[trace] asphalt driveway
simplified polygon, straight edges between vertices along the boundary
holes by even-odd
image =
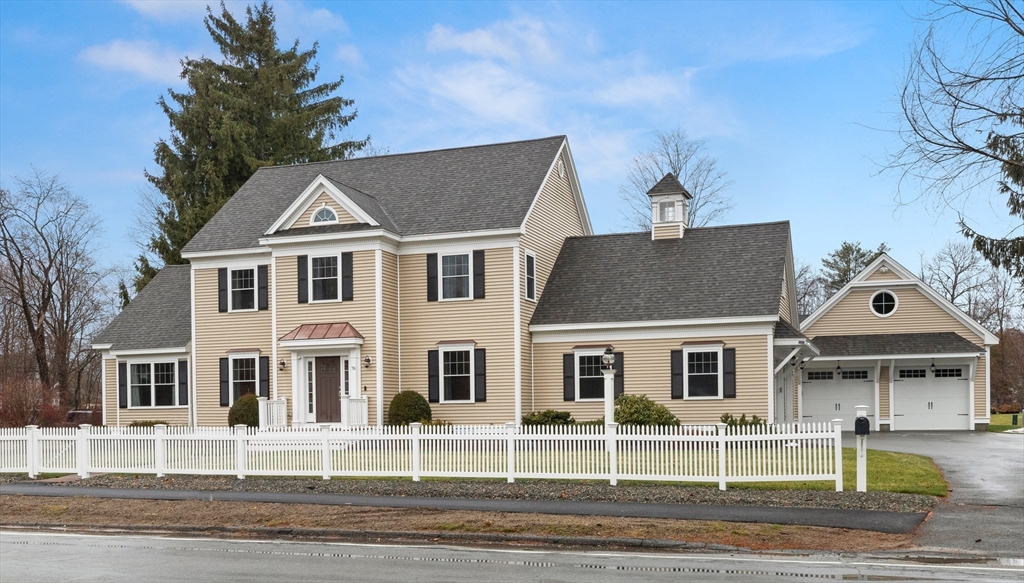
[[[914,453],[931,457],[943,472],[951,491],[947,502],[936,507],[932,518],[923,525],[918,543],[923,547],[946,551],[962,551],[1000,557],[1024,558],[1024,434],[1015,434],[962,431],[942,432],[897,432],[873,433],[868,438],[869,449]],[[844,434],[844,445],[853,446],[855,437]]]

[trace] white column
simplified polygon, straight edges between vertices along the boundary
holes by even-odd
[[[604,382],[604,407],[605,425],[607,426],[614,422],[614,377],[616,370],[612,368],[603,368]]]
[[[521,338],[522,334],[521,319],[521,297],[520,280],[521,276],[520,257],[521,249],[518,244],[512,248],[513,254],[513,337],[514,403],[514,423],[519,424],[522,418],[522,357]]]
[[[859,492],[866,492],[866,478],[867,470],[866,435],[856,435],[856,490]],[[867,406],[855,406],[857,418],[866,417],[866,413]]]
[[[375,319],[376,367],[375,371],[376,381],[376,425],[379,427],[383,425],[384,404],[383,383],[383,327],[382,304],[383,299],[382,290],[382,250],[378,247],[375,251],[375,286],[376,302]]]

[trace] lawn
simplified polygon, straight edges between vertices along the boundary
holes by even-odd
[[[988,432],[1001,432],[1022,427],[1022,423],[1024,423],[1024,414],[1016,414],[1018,418],[1018,422],[1016,426],[1012,425],[1012,419],[1014,414],[992,414],[990,424],[988,427]]]

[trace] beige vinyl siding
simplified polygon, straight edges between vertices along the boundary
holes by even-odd
[[[276,288],[277,326],[275,337],[279,338],[302,324],[349,322],[364,338],[360,358],[370,356],[376,360],[375,269],[375,251],[371,250],[353,251],[353,300],[299,304],[298,299],[298,278],[297,255],[276,257]],[[356,362],[361,374],[360,390],[368,400],[369,424],[376,424],[376,365],[367,368]],[[290,350],[278,347],[278,359],[288,362],[287,370],[277,373],[277,396],[292,401],[292,375],[304,371],[292,371]]]
[[[485,250],[485,281],[486,297],[482,299],[428,302],[426,288],[426,254],[400,255],[401,361],[401,385],[403,391],[412,390],[428,396],[428,351],[436,349],[439,341],[474,340],[477,348],[486,348],[487,366],[487,401],[483,403],[431,403],[433,418],[461,424],[488,424],[514,421],[514,394],[513,341],[514,337],[512,247]]]
[[[900,276],[890,269],[886,272],[882,272],[880,269],[876,269],[874,272],[869,275],[866,279],[868,281],[901,280]]]
[[[985,356],[981,356],[977,362],[974,380],[974,409],[976,418],[989,418],[990,412],[986,407],[986,372],[987,362]]]
[[[392,399],[399,389],[399,316],[398,307],[399,289],[398,256],[387,252],[382,252],[382,276],[383,374],[384,378],[383,389],[384,398],[383,407],[383,413],[386,421],[387,409]]]
[[[887,318],[876,317],[869,306],[870,298],[876,290],[868,289],[854,289],[804,332],[810,338],[817,336],[943,332],[951,331],[980,346],[984,340],[918,290],[911,288],[898,288],[890,290],[898,299],[898,309]]]
[[[559,176],[557,169],[553,169],[540,193],[526,222],[521,244],[524,250],[533,252],[536,256],[536,301],[526,300],[526,267],[525,252],[520,259],[521,279],[520,283],[521,305],[520,309],[521,339],[522,408],[523,412],[530,412],[533,399],[533,388],[532,345],[529,325],[565,238],[584,235],[579,209],[568,178]]]
[[[623,352],[623,382],[625,394],[645,394],[654,401],[663,404],[684,423],[717,423],[722,413],[757,415],[767,419],[769,397],[767,339],[765,335],[724,337],[688,338],[685,342],[725,341],[725,348],[736,348],[737,395],[736,399],[706,400],[671,399],[671,350],[681,350],[682,339],[630,340],[610,342],[616,351]],[[574,417],[581,421],[603,417],[603,402],[576,403],[563,400],[563,354],[573,353],[573,346],[584,344],[606,344],[606,342],[585,342],[539,343],[535,345],[536,410],[554,409],[572,412]]]
[[[194,269],[195,285],[195,343],[191,349],[196,356],[195,373],[197,382],[196,409],[198,426],[215,426],[227,424],[228,407],[220,407],[219,376],[219,359],[228,356],[228,351],[235,349],[258,349],[261,356],[272,357],[272,323],[271,310],[219,313],[218,308],[218,270],[214,268]]]
[[[106,398],[104,404],[106,412],[106,425],[110,426],[119,425],[127,425],[134,421],[163,421],[170,425],[189,425],[189,407],[159,408],[118,408],[118,394],[117,359],[103,359],[106,378]],[[155,355],[152,362],[166,362],[169,360]]]
[[[794,322],[791,310],[789,294],[789,285],[788,274],[783,276],[782,289],[780,300],[780,317],[791,324]]]
[[[881,366],[879,376],[879,405],[878,418],[887,419],[891,418],[889,397],[890,385],[890,372],[888,366]]]
[[[676,239],[680,238],[680,223],[668,223],[666,224],[657,224],[653,225],[653,239],[657,240],[660,239]]]
[[[319,195],[310,207],[306,209],[300,217],[293,223],[292,227],[297,228],[310,226],[312,218],[315,214],[324,204],[336,213],[339,224],[351,224],[360,222],[340,205],[328,194],[325,192]]]

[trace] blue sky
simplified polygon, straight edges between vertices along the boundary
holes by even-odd
[[[863,3],[363,3],[275,2],[281,42],[319,43],[320,80],[345,76],[340,94],[355,100],[359,118],[347,128],[351,137],[371,136],[375,145],[393,153],[567,134],[596,233],[627,229],[618,192],[631,156],[648,145],[655,129],[683,128],[694,138],[704,138],[733,183],[729,191],[735,206],[724,223],[791,220],[796,258],[815,263],[844,240],[890,244],[895,258],[916,271],[921,253],[930,255],[956,234],[956,211],[964,212],[973,226],[998,234],[1009,229],[1005,210],[996,198],[976,197],[958,210],[921,202],[898,206],[899,175],[881,172],[887,152],[897,148],[897,87],[917,26],[913,17],[928,5],[895,2]],[[170,132],[155,102],[168,87],[181,89],[179,58],[217,55],[202,22],[205,2],[16,2],[0,2],[0,182],[10,188],[13,176],[27,176],[31,166],[58,174],[104,218],[103,261],[126,266],[137,252],[132,236],[146,187],[143,170],[158,171],[152,156],[154,142]],[[903,184],[904,199],[916,196],[914,184]],[[246,4],[227,4],[238,15]]]

